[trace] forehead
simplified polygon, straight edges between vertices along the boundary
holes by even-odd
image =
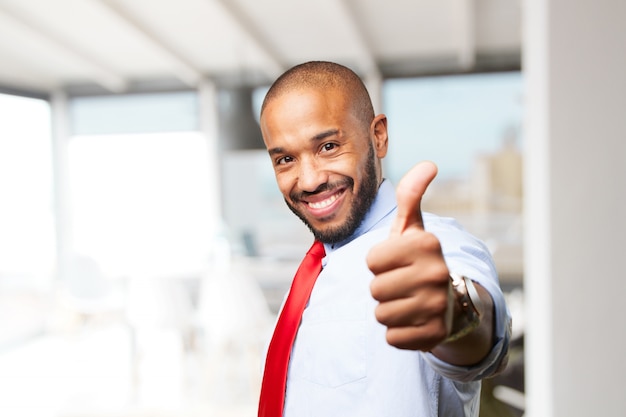
[[[325,111],[344,111],[347,106],[348,98],[344,91],[338,88],[323,88],[301,87],[281,92],[270,100],[266,105],[264,114],[271,114],[285,110],[292,112],[305,110],[312,111],[318,109]]]
[[[305,140],[317,137],[325,132],[333,131],[341,132],[340,136],[352,137],[356,134],[366,134],[369,127],[369,123],[364,124],[361,118],[359,118],[350,92],[341,86],[323,88],[298,86],[297,88],[279,92],[266,101],[260,121],[261,131],[266,147],[270,148],[277,147],[283,148],[299,139]]]

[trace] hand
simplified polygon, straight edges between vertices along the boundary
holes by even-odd
[[[368,268],[376,275],[371,284],[371,294],[379,303],[375,311],[376,319],[387,327],[387,342],[397,348],[429,351],[446,339],[451,329],[454,299],[450,287],[449,271],[444,260],[439,240],[432,234],[425,231],[421,211],[421,200],[427,188],[438,172],[436,166],[429,162],[422,162],[414,167],[402,178],[396,190],[398,206],[396,218],[392,226],[389,238],[372,248],[367,257]]]

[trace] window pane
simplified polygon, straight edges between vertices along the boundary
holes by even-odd
[[[133,94],[103,96],[78,97],[71,99],[70,106],[73,134],[80,135],[159,132],[172,132],[197,130],[198,126],[197,113],[197,94],[193,92],[170,92],[168,93]]]
[[[6,285],[33,286],[49,284],[54,261],[54,233],[52,205],[52,188],[50,110],[48,103],[42,100],[0,94],[0,197],[2,201],[0,207],[0,283]]]
[[[486,242],[493,254],[504,286],[520,284],[522,279],[522,139],[521,127],[523,114],[522,75],[518,72],[430,77],[386,81],[384,89],[385,111],[389,120],[389,153],[385,161],[385,175],[397,183],[404,173],[420,160],[432,160],[439,166],[439,174],[424,197],[422,208],[440,215],[447,215],[457,218],[466,228]]]
[[[73,243],[77,252],[92,258],[109,274],[120,275],[136,273],[166,275],[199,267],[208,260],[211,234],[211,203],[207,146],[204,137],[196,132],[179,132],[177,133],[95,136],[78,136],[71,139],[69,147],[71,205],[73,221]]]
[[[522,119],[522,78],[519,72],[480,74],[460,76],[445,76],[390,80],[385,82],[384,91],[385,111],[389,119],[390,143],[386,170],[389,177],[396,181],[416,162],[427,159],[439,164],[439,179],[467,178],[478,155],[497,151],[513,134],[517,148],[521,145],[519,136]]]

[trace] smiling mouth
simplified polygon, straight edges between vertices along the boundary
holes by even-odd
[[[315,190],[311,192],[303,191],[293,193],[289,195],[290,199],[293,204],[288,203],[292,209],[297,211],[294,204],[301,204],[301,210],[305,210],[312,216],[319,219],[326,218],[331,215],[336,210],[338,205],[346,192],[352,187],[352,183],[348,178],[334,183],[326,183],[322,184]],[[305,213],[299,212],[303,215]]]
[[[339,193],[333,195],[326,199],[318,202],[307,202],[308,206],[314,209],[321,209],[325,208],[329,206],[335,201],[339,198],[338,197]]]

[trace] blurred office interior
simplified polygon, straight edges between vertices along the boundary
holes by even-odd
[[[524,41],[536,46],[542,41],[523,31],[524,3],[535,23],[561,28],[561,19],[546,24],[537,1],[387,1],[382,12],[376,1],[332,0],[297,5],[276,0],[150,2],[146,0],[54,0],[1,0],[0,9],[0,93],[0,415],[23,417],[255,416],[262,356],[285,291],[311,239],[308,231],[285,206],[257,127],[259,105],[269,84],[281,71],[304,60],[328,58],[357,70],[370,89],[376,109],[389,117],[390,151],[384,162],[385,176],[396,183],[411,165],[426,158],[439,164],[440,173],[423,200],[423,210],[453,217],[485,242],[493,254],[514,320],[511,364],[502,376],[485,382],[482,416],[522,416],[527,408],[524,343],[527,326],[527,266],[537,267],[528,254],[528,178],[532,178],[528,136],[529,92],[528,68],[534,69],[531,87],[536,86],[536,61],[523,55]],[[328,20],[322,35],[315,17]],[[611,7],[603,6],[599,15],[610,15]]]

